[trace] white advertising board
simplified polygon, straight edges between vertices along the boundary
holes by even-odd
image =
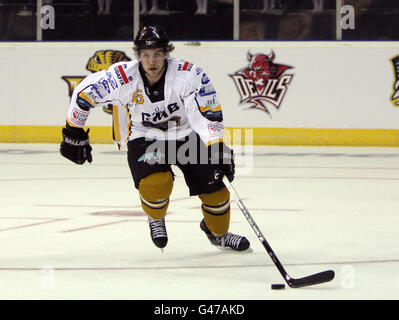
[[[399,108],[395,108],[391,99],[396,78],[392,59],[399,55],[399,44],[394,42],[237,42],[205,42],[197,43],[175,42],[175,51],[171,54],[178,58],[192,62],[203,68],[213,83],[222,103],[225,126],[240,128],[303,128],[348,129],[397,129],[399,122]],[[0,79],[2,106],[1,126],[58,126],[64,124],[70,97],[69,86],[90,73],[126,58],[135,59],[131,42],[37,42],[33,43],[0,43],[0,64],[3,75]],[[93,126],[109,126],[112,118],[101,110],[93,110],[86,125]],[[106,56],[102,53],[110,49],[115,54]]]

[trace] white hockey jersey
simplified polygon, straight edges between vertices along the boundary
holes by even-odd
[[[167,69],[160,81],[154,86],[148,86],[141,74],[142,70],[139,61],[120,62],[112,65],[106,70],[88,75],[76,88],[73,93],[67,117],[68,124],[75,127],[84,127],[91,108],[113,104],[113,130],[114,140],[121,149],[128,141],[141,137],[159,140],[171,140],[180,139],[188,135],[194,130],[206,145],[223,140],[224,131],[222,117],[222,110],[215,90],[209,79],[201,68],[189,62],[170,57],[167,61]]]

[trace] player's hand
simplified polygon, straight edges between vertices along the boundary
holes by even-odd
[[[80,165],[84,163],[87,160],[90,164],[92,161],[92,153],[91,155],[92,148],[89,143],[89,128],[86,132],[81,128],[70,127],[67,123],[66,127],[62,129],[63,141],[60,146],[60,151],[61,155],[73,162]]]
[[[234,155],[233,150],[223,143],[211,144],[208,148],[209,152],[209,157],[211,165],[214,169],[213,179],[216,181],[222,181],[224,175],[226,176],[230,182],[234,179],[235,170]]]

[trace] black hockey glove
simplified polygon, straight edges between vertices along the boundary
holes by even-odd
[[[235,170],[234,155],[233,150],[223,143],[216,143],[209,146],[208,149],[210,164],[213,168],[213,179],[216,181],[222,181],[224,174],[230,182],[234,179]]]
[[[92,161],[92,153],[91,155],[92,148],[89,143],[89,128],[86,132],[81,128],[77,128],[69,126],[69,124],[66,124],[66,127],[62,129],[63,141],[60,146],[60,151],[61,155],[68,159],[77,164],[83,164],[87,160],[90,164]]]

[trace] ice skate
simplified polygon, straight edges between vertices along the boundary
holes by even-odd
[[[204,219],[200,222],[200,228],[204,231],[208,238],[211,243],[221,249],[227,250],[230,249],[236,251],[246,251],[246,250],[250,251],[250,244],[247,238],[242,236],[237,235],[229,232],[221,236],[217,236],[213,235],[206,225]]]
[[[163,218],[156,220],[149,217],[148,216],[148,220],[150,229],[150,234],[153,242],[158,248],[163,249],[167,244],[168,240],[165,222],[165,218]]]

